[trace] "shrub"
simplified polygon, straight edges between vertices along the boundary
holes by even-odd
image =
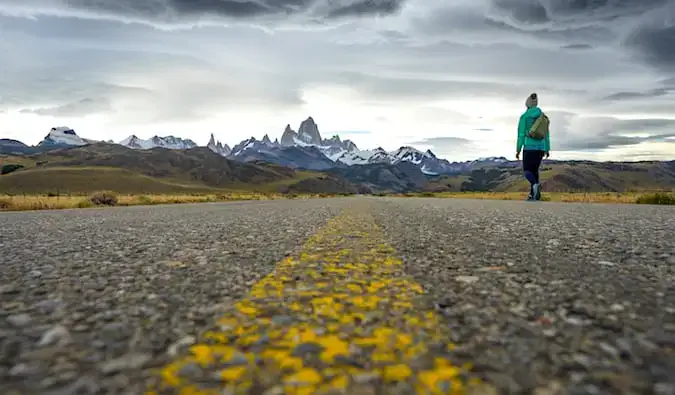
[[[5,210],[10,209],[13,205],[13,203],[11,199],[0,198],[0,210]]]
[[[117,205],[118,201],[118,197],[116,193],[111,191],[100,191],[92,194],[89,198],[90,202],[95,205],[104,205],[113,206]]]
[[[24,166],[19,164],[6,164],[0,168],[0,174],[3,175],[8,174],[17,170],[18,170],[25,167]]]
[[[93,206],[93,203],[89,200],[85,199],[80,201],[76,204],[76,208],[89,208]]]
[[[142,205],[149,205],[153,204],[153,199],[149,196],[145,195],[141,195],[137,197],[137,199],[138,203]]]
[[[648,204],[669,205],[675,205],[675,194],[671,194],[663,192],[659,192],[657,193],[650,194],[639,196],[636,200],[636,204]]]

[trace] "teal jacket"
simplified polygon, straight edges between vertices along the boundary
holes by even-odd
[[[520,117],[518,126],[517,147],[516,152],[521,152],[521,149],[530,150],[535,150],[550,151],[550,133],[547,133],[546,137],[542,140],[536,140],[527,136],[527,133],[536,120],[542,113],[541,109],[535,106],[527,109]]]

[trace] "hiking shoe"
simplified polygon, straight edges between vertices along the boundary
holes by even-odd
[[[537,201],[541,199],[541,188],[539,183],[533,185],[533,196],[534,200],[538,200]]]

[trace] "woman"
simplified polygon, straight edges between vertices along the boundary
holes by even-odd
[[[519,120],[516,155],[516,159],[520,160],[520,156],[521,148],[523,151],[523,165],[524,175],[530,184],[530,192],[527,201],[535,201],[541,199],[541,188],[539,180],[539,168],[544,157],[548,158],[550,154],[550,143],[549,132],[541,139],[537,139],[529,136],[528,133],[532,126],[543,113],[538,106],[538,98],[536,93],[532,93],[526,100],[526,105],[527,109],[521,116]]]

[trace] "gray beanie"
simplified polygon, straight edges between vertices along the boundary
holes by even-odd
[[[527,108],[536,107],[538,104],[538,97],[536,93],[531,93],[526,100],[526,104]]]

